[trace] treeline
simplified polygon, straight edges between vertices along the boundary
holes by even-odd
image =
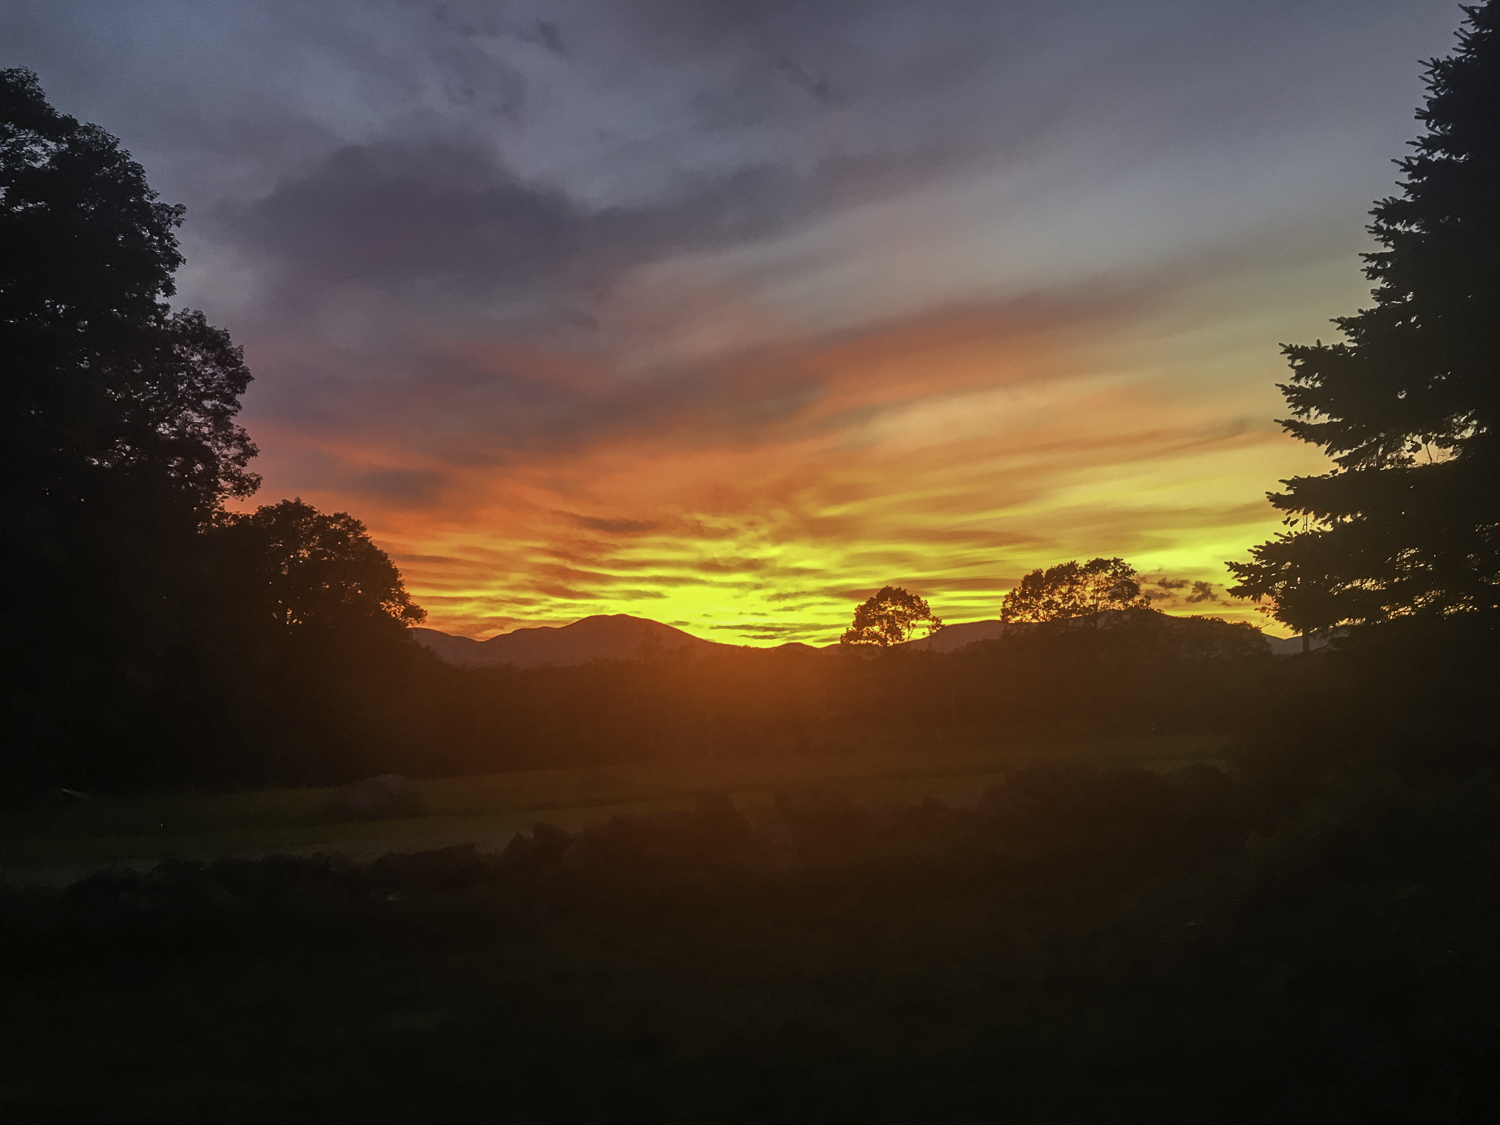
[[[286,626],[273,611],[285,605],[268,592],[265,605],[249,604],[240,591],[270,588],[235,572],[264,557],[233,533],[219,530],[202,537],[214,583],[198,590],[207,612],[183,622],[162,656],[155,685],[138,685],[128,712],[76,707],[61,711],[52,751],[27,762],[30,787],[115,788],[145,785],[336,784],[379,773],[431,776],[659,760],[826,753],[883,740],[955,736],[1110,735],[1232,732],[1263,705],[1285,662],[1270,656],[1255,630],[1208,619],[1177,619],[1144,610],[1103,624],[1087,618],[1035,627],[947,654],[883,650],[821,651],[735,650],[700,658],[670,653],[634,660],[602,660],[574,667],[464,668],[446,664],[415,644],[392,617],[353,612]]]
[[[254,621],[184,636],[175,667],[153,695],[137,698],[133,721],[110,741],[75,740],[76,754],[43,758],[36,781],[82,789],[156,785],[338,784],[383,772],[419,777],[660,761],[833,754],[888,742],[1217,734],[1265,744],[1307,758],[1410,738],[1426,754],[1486,753],[1499,715],[1491,685],[1500,668],[1492,631],[1478,622],[1372,630],[1312,658],[1271,656],[1254,628],[1205,618],[1174,618],[1148,610],[1035,625],[949,653],[891,650],[733,650],[700,658],[670,653],[567,667],[465,668],[446,664],[415,644],[389,616],[318,620],[291,629],[261,607]],[[238,596],[227,599],[226,614],[245,610]]]
[[[1369,630],[1311,657],[1272,657],[1255,629],[1210,618],[1176,618],[1145,609],[1106,618],[1083,618],[1032,626],[946,654],[905,650],[733,651],[696,659],[683,655],[562,667],[461,668],[425,660],[409,666],[409,678],[394,686],[402,713],[419,717],[407,746],[386,742],[376,756],[352,743],[342,764],[303,755],[298,779],[340,779],[378,770],[412,774],[475,774],[513,769],[606,765],[630,761],[825,754],[892,741],[907,745],[925,740],[1216,734],[1311,762],[1357,757],[1375,747],[1411,745],[1410,753],[1435,759],[1491,754],[1500,705],[1491,685],[1500,674],[1500,647],[1489,621],[1400,623]]]

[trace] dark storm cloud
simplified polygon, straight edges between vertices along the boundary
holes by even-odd
[[[284,181],[266,196],[244,207],[220,209],[220,237],[239,248],[261,271],[281,317],[350,289],[407,295],[420,290],[443,302],[457,297],[487,304],[513,299],[556,315],[567,297],[596,293],[632,267],[677,252],[730,245],[787,227],[808,211],[812,186],[771,165],[746,167],[685,185],[674,197],[649,206],[588,209],[552,186],[523,183],[482,148],[444,141],[384,142],[340,148],[302,176]],[[463,308],[447,307],[460,320]]]
[[[299,19],[353,79],[359,100],[387,117],[386,135],[292,161],[265,192],[216,204],[204,234],[242,254],[263,307],[249,315],[283,324],[333,306],[347,313],[350,293],[418,295],[427,303],[401,313],[450,319],[458,329],[473,316],[510,328],[589,323],[589,299],[636,266],[682,253],[735,246],[786,233],[828,211],[930,181],[981,151],[997,117],[969,107],[911,128],[910,111],[884,112],[914,89],[928,96],[977,64],[981,34],[951,35],[955,24],[994,23],[982,5],[954,6],[945,16],[947,32],[902,35],[912,5],[673,4],[649,1],[569,10],[569,26],[473,4],[402,5],[397,9],[415,35],[402,51],[386,49],[376,18],[393,10],[377,3],[367,10],[369,25]],[[632,139],[601,123],[599,142],[614,153],[602,176],[630,184],[628,204],[587,202],[562,178],[520,174],[502,151],[549,130],[544,103],[521,73],[476,45],[482,41],[527,41],[634,90],[653,63],[691,61],[692,67],[646,91],[674,123]],[[831,105],[842,112],[839,143],[786,147],[783,133],[816,127]],[[918,55],[943,54],[943,67],[916,64],[902,54],[915,43]],[[448,113],[435,117],[430,102],[437,94]],[[847,112],[863,101],[866,114]]]
[[[16,0],[0,18],[6,62],[32,62],[67,108],[101,121],[139,149],[166,197],[190,204],[186,238],[194,260],[228,251],[249,269],[234,280],[185,278],[184,296],[265,331],[381,293],[414,301],[394,315],[466,326],[587,323],[590,297],[635,267],[682,253],[765,241],[847,206],[953,176],[979,162],[1023,160],[1053,137],[1114,115],[1095,147],[1099,164],[1150,159],[1166,140],[1249,122],[1280,100],[1306,96],[1266,69],[1319,55],[1319,43],[1358,12],[1393,11],[1394,5],[1335,0],[1303,13],[1264,4],[1206,5],[1168,0],[1119,5],[890,0],[584,0],[574,3],[372,0],[311,5],[275,0],[226,4],[139,0],[104,6],[66,0]],[[389,322],[394,306],[376,302],[367,314]]]

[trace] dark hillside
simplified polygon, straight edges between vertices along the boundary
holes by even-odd
[[[411,631],[416,640],[450,663],[473,667],[509,665],[528,667],[543,665],[577,665],[600,659],[629,659],[646,654],[686,651],[695,655],[733,647],[706,641],[673,627],[645,619],[622,614],[588,616],[567,626],[522,628],[480,642],[420,627]]]
[[[696,658],[680,650],[628,661],[603,661],[571,667],[430,668],[420,705],[429,717],[419,772],[478,773],[552,765],[597,765],[634,760],[810,750],[896,733],[986,732],[998,738],[1048,728],[1080,735],[1228,733],[1265,702],[1266,685],[1279,673],[1258,631],[1209,619],[1179,619],[1145,611],[1127,616],[1011,629],[1004,637],[944,653],[899,646],[887,650],[743,649],[720,647]]]

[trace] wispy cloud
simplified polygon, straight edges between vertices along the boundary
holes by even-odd
[[[1276,431],[1277,341],[1330,335],[1325,320],[1359,303],[1363,208],[1386,191],[1421,94],[1414,58],[1444,52],[1458,15],[1449,0],[1341,0],[1302,6],[882,0],[516,0],[182,3],[178,0],[14,0],[0,12],[0,64],[34,66],[57,105],[120,134],[166,198],[189,204],[181,295],[233,331],[256,373],[245,416],[261,447],[267,498],[293,494],[366,519],[439,626],[474,633],[604,611],[642,612],[723,639],[829,639],[867,592],[892,580],[921,590],[950,621],[994,616],[1004,590],[1031,567],[1097,554],[1128,556],[1150,576],[1158,604],[1185,611],[1246,612],[1224,601],[1222,564],[1275,527],[1261,493],[1317,461]]]

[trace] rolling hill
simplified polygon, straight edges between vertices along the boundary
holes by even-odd
[[[912,651],[951,652],[979,641],[997,639],[1004,634],[1006,625],[997,619],[976,622],[958,623],[946,625],[934,635],[915,638],[895,647]]]
[[[411,629],[414,638],[449,663],[472,667],[510,665],[528,667],[547,665],[570,666],[598,659],[629,659],[650,653],[685,651],[696,656],[743,647],[704,640],[677,628],[647,619],[620,614],[588,616],[567,626],[521,628],[481,641],[424,628]],[[951,652],[977,642],[996,639],[1005,634],[1006,626],[999,619],[950,624],[933,636],[917,638],[895,647],[912,651]],[[1301,639],[1265,636],[1274,654],[1301,653]],[[820,647],[790,641],[764,651],[838,651],[838,643]],[[1326,637],[1314,637],[1311,646],[1319,649],[1328,643]]]
[[[592,615],[566,626],[522,628],[481,641],[424,628],[411,629],[414,638],[449,663],[470,666],[502,666],[577,665],[596,659],[629,659],[654,650],[668,652],[686,650],[695,656],[736,647],[703,640],[675,627],[628,615]]]

